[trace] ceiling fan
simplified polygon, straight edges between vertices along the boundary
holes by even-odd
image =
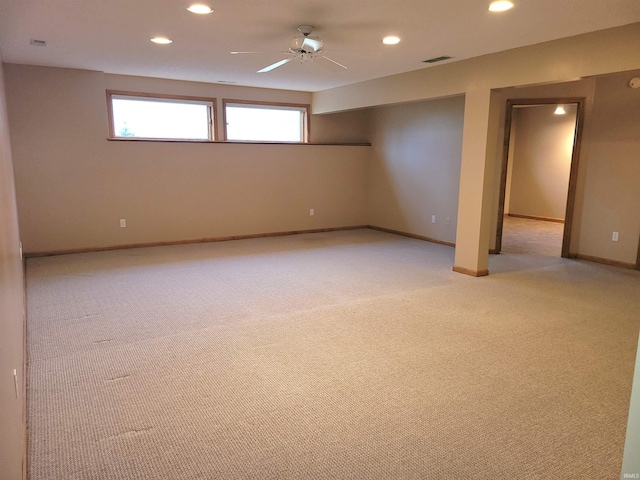
[[[312,25],[301,25],[297,28],[302,36],[294,36],[291,41],[287,53],[291,58],[286,58],[261,69],[256,73],[265,73],[273,70],[295,59],[303,63],[312,61],[316,58],[322,58],[344,69],[348,68],[325,55],[323,42],[317,37],[310,36],[314,28]],[[248,52],[231,52],[234,53],[250,53]]]

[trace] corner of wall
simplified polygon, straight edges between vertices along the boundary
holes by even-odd
[[[2,259],[0,263],[0,423],[3,427],[0,431],[0,462],[3,479],[16,480],[22,479],[25,472],[26,446],[25,355],[25,303],[23,262],[21,257],[12,155],[6,106],[4,83],[4,66],[0,53],[0,124],[0,255]]]

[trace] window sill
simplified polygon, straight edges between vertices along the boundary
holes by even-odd
[[[257,145],[294,145],[298,146],[302,145],[339,146],[371,146],[371,143],[365,142],[357,142],[353,143],[345,142],[309,142],[305,143],[297,142],[279,142],[257,141],[217,141],[194,139],[166,139],[144,138],[132,138],[108,137],[106,141],[125,142],[151,142],[174,143],[198,143],[221,144]]]
[[[211,140],[199,139],[180,139],[158,138],[126,137],[107,137],[108,142],[109,141],[138,142],[160,142],[183,143],[217,143]]]

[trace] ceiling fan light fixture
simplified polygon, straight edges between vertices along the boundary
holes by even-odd
[[[150,41],[156,44],[165,45],[171,44],[172,42],[172,40],[168,38],[164,37],[153,37],[155,38],[151,38]]]
[[[397,36],[386,36],[388,37],[384,37],[382,41],[384,45],[394,45],[399,43],[401,39]]]
[[[491,3],[489,7],[489,10],[493,12],[501,12],[506,11],[514,7],[514,5],[511,1],[505,0],[496,0]]]
[[[297,36],[292,38],[289,46],[289,50],[291,53],[298,54],[304,53],[309,54],[318,54],[322,52],[323,48],[323,43],[320,39],[313,37],[305,36],[301,37]]]
[[[293,53],[296,51],[301,49],[304,41],[304,37],[294,36],[291,40],[289,47],[289,51]]]
[[[188,11],[195,14],[204,15],[209,14],[213,12],[213,9],[208,6],[209,5],[201,4],[193,4],[187,8]]]

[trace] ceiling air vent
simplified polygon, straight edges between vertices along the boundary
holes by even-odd
[[[439,62],[453,58],[454,57],[448,56],[438,56],[440,57],[435,57],[430,59],[424,60],[423,63],[428,63],[430,64]]]
[[[35,39],[31,39],[30,42],[31,45],[37,46],[41,46],[43,47],[47,45],[47,41],[45,40]]]

